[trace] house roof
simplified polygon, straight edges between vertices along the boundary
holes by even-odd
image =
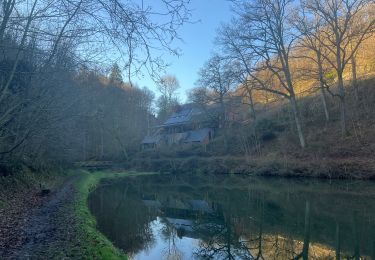
[[[202,128],[204,129],[200,129],[191,131],[188,132],[188,136],[187,137],[184,141],[185,143],[194,142],[202,142],[209,134],[211,129],[207,128]]]
[[[162,136],[161,135],[157,135],[151,136],[149,135],[145,137],[144,138],[142,142],[142,144],[155,144],[160,142],[162,138]]]
[[[180,124],[188,123],[190,120],[193,112],[193,108],[184,108],[178,112],[176,112],[169,117],[163,124],[163,126],[175,125]]]
[[[208,120],[208,118],[207,111],[197,105],[193,104],[184,104],[180,110],[174,113],[161,125],[157,126],[158,127],[164,127],[187,124],[195,122],[203,122]]]
[[[210,207],[209,203],[207,201],[203,200],[190,200],[189,203],[192,209],[193,210],[197,211],[201,211],[209,213],[212,213],[212,209]]]
[[[155,200],[143,200],[143,202],[147,207],[154,208],[161,208],[162,206],[162,205],[159,201]]]

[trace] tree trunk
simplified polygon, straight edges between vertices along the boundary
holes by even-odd
[[[252,91],[250,90],[248,90],[249,96],[250,107],[251,115],[250,115],[253,120],[256,121],[257,117],[256,119],[256,114],[255,110],[254,103],[252,95]]]
[[[339,223],[336,223],[336,260],[340,260],[341,258],[341,251],[340,234],[340,228]]]
[[[354,247],[354,255],[352,259],[359,260],[360,260],[361,256],[360,255],[360,246],[359,237],[358,222],[358,218],[357,213],[354,213],[353,220],[354,223],[353,223]]]
[[[343,75],[344,65],[342,64],[341,55],[341,48],[338,34],[336,33],[336,60],[337,66],[336,70],[338,75],[338,83],[337,83],[339,95],[340,105],[340,115],[341,133],[343,137],[347,135],[348,133],[346,119],[346,98],[343,79]]]
[[[342,73],[343,72],[339,72],[338,75],[338,89],[339,93],[340,109],[340,117],[341,133],[343,137],[347,135],[348,135],[347,124],[346,120],[347,120],[346,102],[346,98],[343,80]]]
[[[321,85],[320,87],[321,93],[321,97],[323,105],[324,112],[326,121],[328,123],[330,121],[330,117],[327,104],[327,97],[326,92],[324,88],[325,87]]]
[[[355,98],[356,102],[360,101],[359,100],[359,94],[357,81],[357,77],[356,62],[355,56],[354,54],[351,58],[352,77],[352,86],[354,90]]]
[[[82,152],[83,157],[82,160],[85,161],[86,161],[87,157],[87,146],[88,148],[87,142],[88,144],[87,139],[87,134],[85,130],[84,135],[82,140],[83,142],[83,154]]]
[[[306,201],[305,212],[305,231],[303,248],[302,257],[303,260],[308,260],[308,255],[310,239],[310,205],[309,201]]]
[[[104,156],[104,133],[103,126],[101,126],[100,137],[100,159],[103,160]]]
[[[289,65],[289,57],[287,51],[284,49],[279,55],[286,81],[287,85],[287,88],[290,95],[289,100],[291,104],[294,117],[301,148],[305,148],[306,144],[305,145],[305,140],[302,129],[301,120],[300,114],[298,108],[295,95],[293,83]]]
[[[303,133],[302,128],[299,111],[295,97],[296,96],[291,96],[289,100],[292,108],[293,113],[299,139],[301,147],[304,148],[305,148],[306,145],[305,140]]]
[[[226,115],[224,99],[224,95],[220,93],[220,110],[221,108],[220,115],[220,120],[219,124],[220,124],[219,128],[225,128],[226,119]]]
[[[224,136],[224,143],[225,151],[228,151],[229,146],[228,145],[228,138],[226,126],[227,121],[226,114],[226,110],[224,100],[224,94],[220,93],[220,104],[221,110],[219,124],[220,124],[219,128],[222,128]]]
[[[323,106],[324,111],[325,115],[326,122],[328,122],[330,121],[330,117],[327,105],[327,97],[324,85],[324,81],[322,64],[321,57],[319,53],[317,53],[318,67],[319,79],[321,95]]]

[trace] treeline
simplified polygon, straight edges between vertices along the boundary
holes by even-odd
[[[139,72],[145,70],[156,77],[158,71],[165,66],[159,54],[151,50],[175,52],[171,44],[174,39],[178,38],[177,29],[189,19],[190,13],[187,7],[188,0],[169,1],[162,0],[159,5],[139,3],[135,1],[37,0],[29,1],[3,0],[0,6],[0,176],[9,165],[20,163],[34,166],[52,163],[96,159],[107,160],[127,160],[129,156],[138,146],[141,139],[146,132],[151,103],[153,96],[147,89],[140,89],[131,82],[131,78]],[[126,71],[126,80],[122,79],[121,71]]]
[[[56,65],[45,70],[41,73],[37,72],[37,64],[42,61],[29,53],[39,51],[27,46],[23,51],[29,59],[20,61],[14,73],[13,79],[9,87],[8,96],[1,107],[2,119],[1,124],[1,162],[14,161],[20,161],[31,164],[70,162],[85,160],[127,160],[130,153],[138,149],[141,138],[145,135],[148,128],[146,119],[150,114],[151,103],[154,95],[146,88],[142,89],[124,83],[117,66],[113,67],[109,77],[97,71],[90,70],[82,66],[78,67],[64,48],[56,58]],[[11,71],[11,56],[4,54],[5,58],[1,62],[3,80]],[[17,49],[17,43],[7,44]]]
[[[40,159],[45,159],[51,157],[54,161],[59,160],[63,160],[67,162],[93,160],[120,160],[125,161],[129,159],[129,156],[139,149],[139,145],[140,141],[146,133],[148,126],[147,118],[152,117],[150,113],[151,104],[153,100],[153,93],[146,88],[141,89],[136,86],[131,86],[120,81],[113,80],[113,73],[109,78],[93,72],[84,72],[80,71],[75,77],[69,93],[66,92],[68,88],[63,88],[68,106],[61,115],[61,121],[54,123],[54,127],[59,126],[59,128],[54,128],[49,135],[44,135],[42,140],[38,140],[35,144],[28,145],[28,147],[37,147],[39,143],[41,150]],[[60,96],[64,97],[64,93]]]
[[[214,96],[215,102],[220,103],[225,111],[225,97],[233,94],[242,95],[250,110],[252,120],[256,121],[260,112],[267,104],[288,102],[292,116],[296,135],[302,148],[309,144],[306,142],[304,119],[301,113],[300,99],[314,93],[319,93],[324,114],[323,118],[327,123],[331,121],[330,104],[337,104],[339,108],[341,136],[346,137],[351,131],[348,116],[348,96],[355,98],[357,103],[361,103],[357,79],[358,75],[365,75],[375,71],[374,49],[375,7],[371,0],[311,0],[305,1],[283,0],[269,0],[241,1],[232,0],[232,7],[235,14],[230,23],[224,25],[219,29],[216,41],[217,50],[201,69],[197,83],[198,87],[191,92],[191,99],[203,103],[212,102]]]

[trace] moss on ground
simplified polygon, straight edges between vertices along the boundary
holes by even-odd
[[[142,175],[153,174],[151,173],[121,172],[122,173],[102,172],[94,172],[80,171],[78,179],[75,183],[76,195],[74,210],[78,222],[79,230],[78,235],[80,236],[81,246],[80,250],[87,259],[127,259],[127,256],[122,251],[118,249],[102,234],[97,230],[95,217],[91,214],[87,203],[89,195],[97,186],[102,179],[109,178],[117,178]]]

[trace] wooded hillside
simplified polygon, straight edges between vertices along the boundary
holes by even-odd
[[[172,45],[174,38],[178,38],[177,29],[189,19],[190,13],[187,7],[187,1],[161,1],[156,13],[153,5],[138,4],[131,1],[40,0],[30,1],[6,0],[0,4],[0,174],[7,174],[14,165],[25,164],[33,168],[50,164],[69,165],[73,162],[83,160],[128,160],[129,154],[138,149],[141,138],[146,132],[153,94],[147,89],[139,89],[130,79],[142,70],[148,71],[154,78],[166,66],[157,53],[150,51],[157,46],[159,51],[177,52]]]

